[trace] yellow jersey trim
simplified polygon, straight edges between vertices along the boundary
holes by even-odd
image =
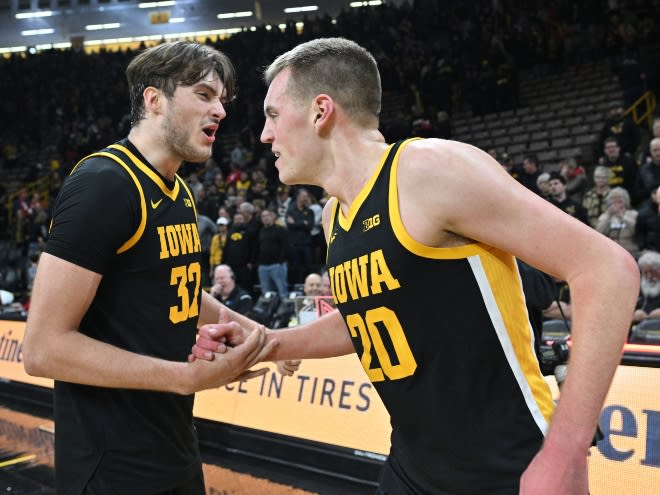
[[[404,147],[412,141],[420,138],[412,138],[402,143],[393,160],[389,182],[389,209],[391,225],[395,235],[399,241],[407,250],[416,255],[421,257],[435,259],[457,259],[466,258],[480,253],[489,249],[477,242],[460,246],[448,247],[434,247],[423,244],[412,238],[405,228],[402,221],[399,205],[398,186],[397,176],[400,154]]]
[[[177,198],[179,191],[179,181],[175,181],[174,187],[170,190],[160,176],[154,172],[151,168],[144,163],[127,148],[124,146],[117,144],[113,144],[107,147],[120,151],[128,156],[135,165],[146,175],[160,188],[164,195],[173,201]]]
[[[525,303],[520,276],[515,257],[501,250],[493,248],[489,251],[484,251],[479,255],[468,258],[501,345],[528,407],[541,431],[545,433],[554,409],[554,404],[549,386],[540,372],[539,365],[534,348],[533,335]],[[527,328],[527,332],[512,332],[508,330]]]
[[[385,163],[394,144],[391,144],[383,154],[379,163],[374,172],[350,206],[346,217],[344,216],[343,211],[339,209],[338,222],[344,231],[349,231],[359,209],[371,191]]]
[[[141,219],[137,230],[116,252],[120,254],[126,251],[135,245],[141,237],[146,227],[147,212],[146,207],[146,201],[142,187],[138,179],[128,165],[115,155],[107,152],[99,152],[91,154],[84,159],[96,156],[102,156],[113,160],[124,168],[136,185],[138,191],[140,196],[141,214]],[[84,158],[75,166],[71,173],[83,162]]]

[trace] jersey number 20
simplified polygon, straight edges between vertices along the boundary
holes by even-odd
[[[385,376],[390,380],[397,380],[411,375],[415,372],[417,365],[401,325],[394,311],[384,306],[366,311],[364,318],[359,314],[352,314],[347,316],[346,321],[352,337],[357,337],[358,333],[362,343],[363,351],[361,358],[361,363],[371,381],[376,382],[385,380]],[[380,333],[378,323],[382,324],[388,334],[393,346],[398,364],[393,364]],[[380,366],[372,365],[372,346],[378,359]]]

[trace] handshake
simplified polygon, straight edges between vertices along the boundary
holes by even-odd
[[[236,322],[228,321],[225,310],[221,310],[218,324],[208,324],[199,328],[197,341],[193,346],[188,357],[188,364],[193,367],[195,379],[191,392],[222,386],[228,383],[245,380],[263,375],[268,371],[267,367],[252,370],[251,368],[261,362],[270,360],[280,343],[276,337],[276,332],[269,331],[263,325],[255,324],[252,330],[244,328]],[[276,362],[278,372],[286,376],[292,376],[299,368],[301,360],[282,360]]]

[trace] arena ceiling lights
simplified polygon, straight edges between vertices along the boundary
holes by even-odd
[[[32,18],[49,17],[54,15],[53,11],[48,10],[44,10],[46,11],[30,12],[24,12],[15,14],[15,18],[18,19],[27,19]]]
[[[169,1],[163,1],[145,2],[139,3],[138,6],[140,8],[147,8],[168,7],[173,6],[177,3],[173,0]]]
[[[28,30],[21,31],[21,35],[24,36],[30,36],[39,35],[50,34],[54,33],[54,29],[50,28],[46,28],[42,29],[38,29]]]
[[[242,11],[240,12],[221,13],[217,14],[217,19],[230,19],[235,18],[250,17],[253,15],[253,11]]]
[[[122,25],[119,23],[108,23],[106,24],[94,24],[85,26],[85,29],[89,31],[100,30],[111,29],[115,29],[120,27]]]
[[[289,7],[282,9],[286,13],[294,13],[305,12],[316,11],[320,8],[316,5],[310,5],[306,6],[294,7]]]
[[[382,0],[370,0],[366,1],[355,1],[350,3],[349,6],[353,8],[365,7],[374,6],[379,6],[383,4]]]

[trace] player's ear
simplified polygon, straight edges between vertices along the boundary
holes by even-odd
[[[335,105],[333,99],[329,96],[325,94],[318,94],[314,100],[314,124],[317,129],[317,132],[322,133],[328,129],[334,115],[335,109]]]
[[[143,90],[143,96],[145,105],[145,109],[149,112],[155,113],[157,114],[161,112],[162,105],[162,101],[164,96],[160,90],[152,86],[149,86]]]

